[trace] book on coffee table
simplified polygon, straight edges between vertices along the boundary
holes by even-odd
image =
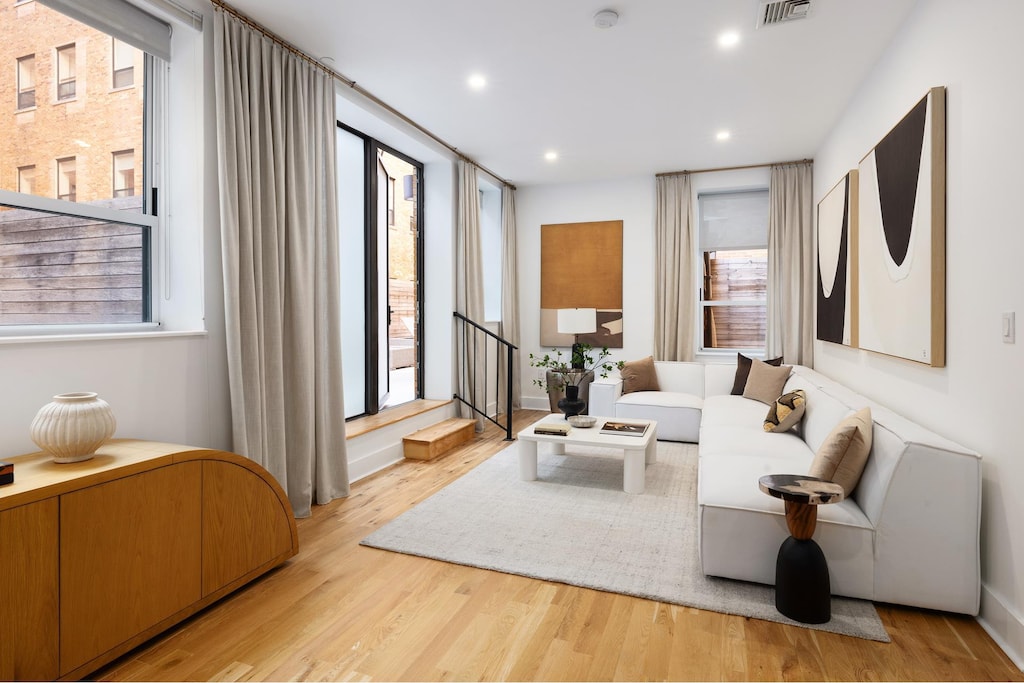
[[[610,420],[605,422],[601,429],[602,434],[618,435],[643,436],[648,428],[649,423],[630,423]]]
[[[540,435],[548,435],[565,436],[571,431],[571,426],[567,424],[549,423],[542,423],[534,427],[534,433]]]

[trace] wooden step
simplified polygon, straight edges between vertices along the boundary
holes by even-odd
[[[403,438],[405,458],[419,460],[432,460],[444,454],[450,450],[472,439],[475,434],[475,420],[467,418],[450,418],[434,425],[417,431]]]

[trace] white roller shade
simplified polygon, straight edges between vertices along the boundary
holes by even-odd
[[[702,251],[711,251],[733,249],[766,248],[768,241],[769,195],[768,190],[701,194],[698,198],[700,218],[700,247]]]
[[[171,30],[169,25],[124,0],[89,0],[85,3],[81,0],[37,0],[40,2],[70,17],[106,33],[126,43],[166,61],[170,61],[170,42]]]

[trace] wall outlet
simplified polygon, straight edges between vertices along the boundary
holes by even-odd
[[[1015,312],[1004,312],[1002,315],[1002,340],[1004,343],[1015,344]]]

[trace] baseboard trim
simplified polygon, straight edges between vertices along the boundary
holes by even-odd
[[[980,612],[977,621],[1018,668],[1024,673],[1024,619],[1017,611],[983,583],[981,591],[981,603]]]
[[[539,410],[543,410],[545,411],[550,410],[550,405],[548,397],[546,395],[542,397],[531,397],[523,396],[521,399],[521,404],[523,409]]]

